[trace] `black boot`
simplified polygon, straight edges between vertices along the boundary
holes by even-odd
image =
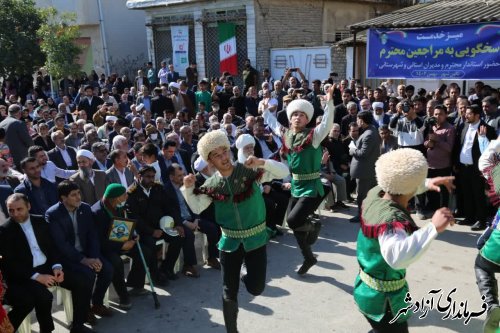
[[[498,302],[498,290],[497,281],[495,278],[494,273],[491,273],[477,266],[475,267],[476,281],[481,295],[485,297],[484,301],[485,301],[488,306],[487,316],[485,320],[483,328],[483,332],[491,333],[495,332],[498,328],[500,320],[500,308]]]
[[[297,272],[299,275],[303,275],[313,266],[317,263],[317,260],[312,253],[311,246],[308,241],[308,233],[300,231],[294,231],[294,234],[297,240],[297,242],[301,250],[302,254],[304,258],[304,262]]]
[[[237,328],[237,323],[238,305],[237,301],[225,299],[223,297],[223,315],[227,333],[238,333]]]
[[[312,221],[308,219],[303,225],[295,229],[295,231],[304,232],[305,232],[309,235],[307,235],[307,240],[308,244],[313,245],[316,241],[318,238],[322,225],[320,222],[312,222]]]

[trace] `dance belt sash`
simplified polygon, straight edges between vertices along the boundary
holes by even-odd
[[[266,230],[266,223],[264,222],[260,224],[251,228],[243,230],[238,230],[226,229],[221,227],[222,233],[224,235],[228,237],[235,238],[246,238],[257,235],[258,234],[265,230]]]
[[[320,172],[313,172],[315,173],[305,174],[298,174],[292,173],[292,178],[295,180],[299,181],[303,181],[312,180],[320,178]]]
[[[405,278],[398,280],[380,280],[373,277],[361,270],[360,269],[359,275],[361,280],[367,285],[371,288],[377,291],[382,292],[393,292],[398,290],[404,287],[406,283],[406,279]]]

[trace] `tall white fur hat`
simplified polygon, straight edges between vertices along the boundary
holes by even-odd
[[[425,180],[428,170],[427,160],[421,152],[417,150],[408,148],[402,148],[387,153],[380,156],[375,165],[376,176],[378,184],[385,192],[396,195],[403,195],[414,194],[418,188]]]
[[[230,148],[230,144],[226,134],[222,131],[216,130],[207,133],[200,139],[197,145],[197,149],[201,157],[206,161],[208,161],[208,155],[215,149],[222,147]]]
[[[296,99],[289,103],[286,108],[286,111],[288,119],[290,120],[293,113],[293,112],[298,111],[305,113],[309,121],[313,119],[312,118],[314,114],[314,108],[312,104],[308,101],[303,99]]]

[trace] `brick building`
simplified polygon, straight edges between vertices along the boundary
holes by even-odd
[[[329,45],[350,36],[350,32],[345,26],[389,12],[400,7],[413,4],[414,0],[359,0],[355,1],[343,0],[227,0],[223,1],[177,0],[127,0],[127,8],[134,10],[144,10],[146,14],[146,29],[148,41],[148,59],[158,66],[161,61],[171,61],[172,57],[171,26],[182,25],[189,27],[189,60],[197,62],[200,77],[219,76],[219,49],[217,31],[217,22],[232,22],[236,24],[236,35],[238,54],[238,64],[241,69],[245,59],[249,58],[256,69],[271,68],[270,53],[273,48],[313,47]],[[340,76],[345,75],[345,53],[337,52],[332,47],[331,68],[338,72]],[[182,76],[185,68],[177,68]]]

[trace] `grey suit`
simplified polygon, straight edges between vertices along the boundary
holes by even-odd
[[[121,181],[118,172],[114,166],[114,165],[106,171],[106,186],[112,183],[116,183],[121,184]],[[135,179],[133,173],[127,168],[126,167],[124,172],[127,184],[126,188],[133,184]]]
[[[380,150],[381,140],[377,130],[373,125],[369,125],[363,132],[356,142],[356,149],[352,156],[353,157],[351,162],[350,171],[351,178],[356,179],[358,196],[357,199],[358,209],[361,209],[362,202],[366,196],[368,191],[376,185],[375,168],[375,163],[380,155]]]
[[[20,170],[20,164],[21,160],[28,156],[28,148],[33,145],[33,141],[28,131],[25,123],[13,117],[9,116],[0,123],[0,128],[4,129],[6,133],[5,139],[5,143],[9,146],[10,152],[12,156],[17,169]]]
[[[81,196],[82,201],[90,205],[91,206],[97,202],[97,201],[101,200],[104,194],[106,186],[106,176],[105,172],[98,170],[94,170],[94,182],[92,183],[89,179],[85,179],[81,171],[78,172],[71,176],[70,180],[75,182],[80,188]]]

